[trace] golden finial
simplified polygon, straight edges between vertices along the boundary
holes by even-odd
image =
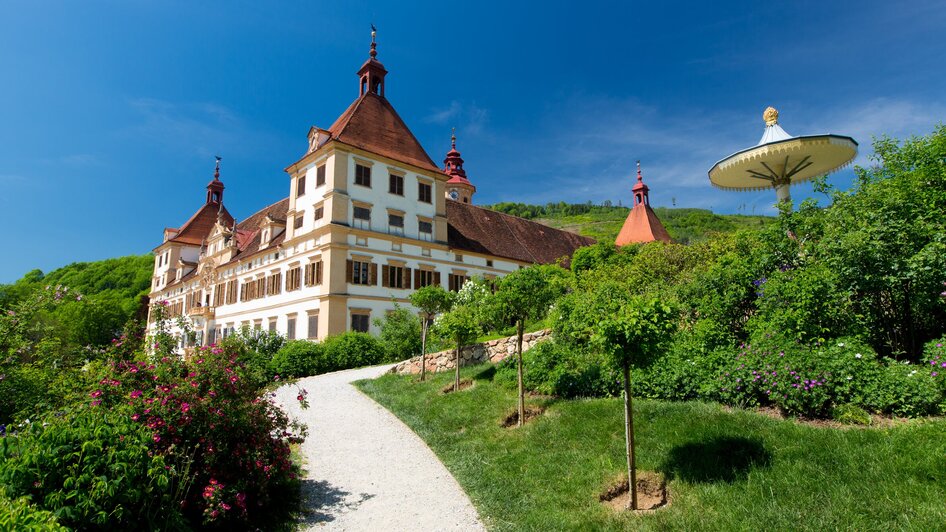
[[[451,139],[452,145],[455,149],[456,137],[455,132],[456,128],[454,127],[452,127],[452,132]]]
[[[765,110],[763,114],[763,119],[766,125],[770,126],[774,125],[778,123],[778,117],[779,113],[774,107],[769,106]]]

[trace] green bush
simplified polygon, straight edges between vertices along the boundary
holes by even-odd
[[[25,425],[16,433],[5,436],[0,447],[0,483],[13,497],[27,496],[41,508],[55,514],[61,524],[75,528],[179,528],[183,523],[178,505],[181,496],[186,490],[185,472],[169,465],[164,456],[150,451],[151,432],[131,419],[128,408],[117,405],[110,410],[92,407],[79,407]]]
[[[35,532],[66,532],[70,530],[58,523],[54,514],[48,511],[40,509],[25,496],[14,499],[8,498],[4,489],[0,488],[0,530]]]
[[[270,372],[281,377],[304,377],[324,373],[326,369],[325,349],[322,344],[305,340],[290,340],[274,356],[270,364]]]
[[[607,362],[603,356],[564,345],[553,340],[548,340],[537,345],[523,354],[523,382],[525,389],[542,394],[568,398],[579,397],[595,397],[616,395],[620,389],[620,376]],[[515,389],[517,384],[516,359],[510,356],[497,366],[495,381],[511,389]]]
[[[387,313],[383,319],[377,319],[373,322],[380,328],[380,338],[385,351],[385,361],[390,362],[404,360],[420,353],[421,347],[421,319],[413,312],[396,304],[394,310]]]
[[[386,361],[384,347],[378,339],[370,334],[358,332],[346,332],[341,334],[327,338],[324,343],[325,355],[325,365],[320,371],[327,372],[379,364]]]

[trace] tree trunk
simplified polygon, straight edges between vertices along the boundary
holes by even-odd
[[[524,406],[523,364],[522,353],[523,329],[523,324],[522,320],[517,320],[516,324],[517,336],[517,369],[518,391],[518,421],[517,426],[521,427],[524,422],[525,411]]]
[[[630,499],[628,508],[635,511],[638,506],[636,475],[636,467],[634,447],[634,432],[633,423],[632,402],[630,390],[630,369],[629,365],[626,361],[623,366],[624,383],[625,407],[626,450],[629,484]]]
[[[428,328],[429,319],[425,316],[422,329],[422,347],[421,360],[420,381],[424,382],[426,374],[426,339]]]
[[[454,392],[458,392],[460,383],[460,358],[461,344],[458,339],[455,354],[455,373]]]

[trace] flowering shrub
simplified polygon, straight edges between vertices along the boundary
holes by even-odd
[[[152,363],[124,361],[111,365],[88,398],[92,407],[113,408],[121,405],[128,413],[128,417],[148,432],[150,449],[154,454],[168,457],[172,467],[187,468],[188,481],[194,485],[179,502],[184,515],[194,524],[218,525],[255,522],[264,507],[269,515],[290,504],[297,487],[295,480],[297,474],[290,460],[290,443],[300,441],[305,436],[302,429],[290,424],[285,414],[266,398],[258,398],[258,388],[235,353],[220,347],[201,348],[187,363],[175,357],[165,357]]]

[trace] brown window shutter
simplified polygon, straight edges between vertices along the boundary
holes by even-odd
[[[312,264],[305,265],[304,276],[304,282],[306,286],[312,286]]]
[[[316,263],[316,284],[321,284],[323,279],[323,267],[322,269],[323,264],[321,260]]]
[[[437,272],[434,272],[434,283],[432,284],[439,286],[441,285],[441,274],[438,270]]]
[[[411,289],[411,269],[405,267],[403,273],[403,288],[407,289]]]
[[[419,288],[420,286],[420,278],[421,270],[415,268],[414,273],[414,288]]]
[[[389,287],[390,285],[389,281],[390,271],[390,267],[387,265],[382,265],[382,277],[381,282],[383,287]]]
[[[346,275],[346,282],[348,283],[352,283],[353,279],[353,261],[351,260],[347,260],[346,262],[347,266]]]
[[[377,276],[377,265],[373,263],[370,263],[369,272],[369,285],[376,286],[378,281]]]

